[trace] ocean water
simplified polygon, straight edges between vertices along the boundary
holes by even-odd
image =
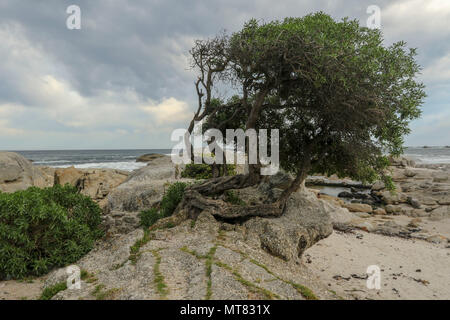
[[[136,158],[142,155],[147,154],[159,153],[162,154],[171,154],[171,149],[141,149],[137,150],[52,150],[48,151],[44,150],[34,151],[14,151],[21,154],[26,158],[32,161],[36,165],[64,168],[72,166],[79,168],[109,168],[130,171],[141,168],[146,165],[146,163],[136,162]]]
[[[136,158],[144,154],[158,153],[170,155],[172,149],[139,149],[137,150],[54,150],[48,151],[44,150],[34,151],[15,151],[21,154],[26,158],[32,161],[36,165],[48,166],[62,168],[73,166],[77,168],[110,168],[131,171],[142,167],[147,164],[136,162]],[[419,147],[407,147],[405,150],[405,156],[414,159],[417,163],[432,164],[441,163],[450,164],[450,148],[442,147],[431,147],[427,148]]]
[[[450,164],[450,147],[406,147],[404,153],[404,155],[414,160],[418,163],[429,164]]]

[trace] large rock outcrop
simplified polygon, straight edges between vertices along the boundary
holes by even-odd
[[[175,176],[176,168],[169,156],[160,155],[150,160],[147,166],[134,171],[126,178],[124,182],[110,192],[104,200],[104,226],[109,234],[122,234],[130,232],[139,227],[139,212],[150,208],[157,204],[161,199],[168,185],[176,181]]]
[[[314,193],[304,188],[290,197],[282,216],[274,218],[253,218],[233,223],[218,221],[207,209],[200,212],[195,220],[187,219],[182,210],[172,217],[181,217],[176,223],[153,226],[146,235],[135,223],[124,224],[125,219],[136,221],[137,212],[155,205],[162,197],[166,185],[175,181],[175,167],[165,158],[152,160],[149,165],[134,172],[107,196],[108,206],[105,216],[109,220],[110,230],[109,237],[97,244],[96,248],[76,263],[88,276],[83,279],[79,290],[65,290],[57,294],[53,299],[256,299],[291,299],[336,298],[326,288],[312,281],[306,269],[302,267],[300,257],[305,250],[332,233],[333,222],[347,221],[349,211],[316,198]],[[286,183],[284,176],[276,176],[257,187],[253,187],[232,191],[249,205],[263,201],[279,194]],[[67,275],[62,268],[51,273],[44,286],[49,287],[59,282],[66,281]]]
[[[43,188],[52,186],[55,184],[65,185],[67,183],[77,187],[82,193],[97,201],[104,199],[108,193],[127,179],[129,173],[124,171],[112,169],[77,169],[73,167],[57,169],[48,167],[36,166],[19,154],[11,152],[0,152],[0,191],[7,192],[12,192],[26,189],[32,186]]]
[[[151,207],[155,202],[160,200],[164,192],[165,185],[169,182],[175,181],[175,167],[168,156],[162,156],[151,160],[148,165],[132,172],[124,182],[110,193],[107,197],[106,212],[119,211],[136,212]]]
[[[14,192],[20,190],[24,190],[32,186],[44,187],[53,185],[52,177],[44,171],[37,167],[34,167],[31,162],[19,154],[12,152],[0,152],[0,191],[5,192]]]
[[[386,206],[387,213],[398,214],[402,214],[414,217],[423,217],[428,216],[435,210],[442,206],[450,205],[450,172],[445,170],[424,168],[410,167],[403,161],[403,165],[399,166],[390,166],[389,171],[396,186],[396,191],[393,192],[382,189],[378,190],[373,189],[374,194],[378,195]]]
[[[113,169],[77,169],[73,167],[68,168],[58,169],[54,170],[54,183],[62,185],[69,184],[77,187],[80,191],[82,193],[97,201],[104,199],[111,191],[125,181],[130,173],[125,171]]]
[[[316,198],[315,194],[305,189],[300,192],[294,193],[288,201],[283,216],[269,219],[259,217],[250,219],[244,224],[248,234],[253,234],[254,237],[258,239],[261,247],[270,253],[285,260],[294,260],[302,255],[305,250],[313,245],[320,240],[329,236],[332,232],[333,227],[330,212],[333,208]]]
[[[217,299],[293,299],[336,298],[325,287],[313,281],[307,270],[299,264],[299,260],[283,260],[261,248],[256,230],[268,224],[262,221],[250,221],[245,225],[234,225],[217,221],[209,212],[201,212],[195,222],[188,220],[173,228],[166,228],[155,230],[146,237],[141,229],[102,242],[76,264],[87,276],[81,280],[81,290],[65,290],[57,294],[53,299]],[[331,232],[326,213],[322,212],[315,217],[306,217],[314,207],[313,199],[304,200],[300,197],[294,197],[285,218],[275,222],[268,222],[273,231],[277,228],[282,229],[283,236],[273,234],[273,241],[280,241],[280,249],[287,240],[287,247],[296,237],[292,234],[307,237],[306,242],[315,240]],[[64,269],[60,269],[51,273],[44,286],[48,287],[68,279]],[[310,208],[301,213],[295,209],[295,204],[302,204]],[[312,236],[308,237],[306,230],[310,230]],[[298,239],[296,245],[304,246]],[[289,220],[294,218],[294,224]]]

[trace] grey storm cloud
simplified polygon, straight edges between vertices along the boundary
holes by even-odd
[[[34,1],[0,0],[0,71],[2,78],[0,85],[0,149],[108,147],[122,148],[131,147],[154,148],[171,146],[170,133],[173,128],[185,126],[195,107],[194,73],[189,69],[188,51],[196,39],[210,37],[225,29],[230,32],[237,31],[250,17],[268,21],[289,16],[302,16],[312,12],[323,11],[338,19],[348,16],[364,23],[368,17],[366,10],[369,5],[378,5],[381,9],[382,28],[388,44],[400,40],[406,40],[409,46],[419,48],[419,61],[424,67],[423,78],[430,96],[424,108],[424,119],[413,124],[413,133],[406,142],[413,144],[432,144],[438,136],[441,144],[450,144],[441,135],[427,127],[437,122],[448,132],[450,128],[449,98],[450,68],[450,5],[447,0],[397,0],[393,1],[323,0],[299,0],[271,1],[267,0],[229,1],[95,0],[64,0]],[[81,30],[67,30],[66,25],[66,8],[74,3],[81,8]]]

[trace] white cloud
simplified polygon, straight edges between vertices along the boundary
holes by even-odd
[[[29,41],[24,35],[23,29],[17,24],[0,24],[0,37],[2,44],[0,51],[0,57],[8,63],[0,63],[0,70],[5,75],[4,79],[15,94],[21,97],[21,101],[13,105],[8,102],[0,103],[0,133],[11,135],[23,134],[28,130],[14,129],[12,125],[12,119],[18,120],[22,116],[27,117],[27,112],[33,112],[46,119],[75,130],[91,130],[92,134],[109,132],[122,137],[133,130],[144,134],[156,129],[169,130],[168,125],[187,120],[190,116],[188,103],[170,97],[159,102],[141,98],[134,88],[122,87],[120,91],[101,89],[94,90],[94,94],[90,96],[84,96],[70,83],[69,78],[64,72],[65,68],[43,49]],[[42,127],[37,131],[50,132],[51,128]],[[23,111],[21,115],[17,114],[19,110]],[[39,128],[39,123],[34,125]]]
[[[156,119],[159,124],[168,123],[174,123],[187,120],[193,116],[189,110],[188,105],[185,101],[180,101],[174,98],[163,99],[160,103],[156,104],[152,102],[148,105],[142,106],[141,108],[148,113],[156,118]]]
[[[400,37],[405,34],[417,37],[427,35],[429,40],[435,39],[450,34],[450,1],[446,0],[402,0],[393,2],[381,10],[382,25],[387,28],[385,33],[392,37]]]
[[[352,0],[286,0],[275,5],[268,0],[213,2],[206,6],[202,1],[150,3],[144,5],[135,1],[82,1],[81,6],[84,13],[83,27],[80,32],[69,32],[65,27],[64,4],[43,4],[30,11],[25,4],[12,0],[0,0],[0,73],[2,77],[0,88],[0,147],[40,146],[77,147],[129,147],[157,145],[162,146],[170,144],[170,131],[175,127],[185,127],[192,116],[188,103],[197,104],[194,86],[195,74],[189,69],[188,52],[194,40],[213,36],[224,28],[231,32],[240,29],[245,21],[253,17],[267,21],[292,16],[301,16],[321,9],[338,20],[345,16],[358,17],[363,25],[367,18],[366,7],[371,4],[380,5],[383,31],[387,43],[404,39],[412,47],[419,47],[419,63],[424,66],[423,76],[431,102],[424,119],[414,122],[413,139],[435,139],[431,128],[447,133],[449,114],[441,111],[447,109],[450,72],[450,0]],[[427,118],[434,113],[439,119]],[[56,11],[61,12],[63,17],[57,17]]]

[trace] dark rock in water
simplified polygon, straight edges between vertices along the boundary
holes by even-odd
[[[159,154],[145,154],[141,156],[139,156],[136,160],[136,162],[149,162],[156,159],[160,158],[165,157],[165,155]]]
[[[354,198],[361,199],[368,199],[369,197],[369,195],[362,193],[355,193],[353,194]]]
[[[352,193],[347,191],[342,191],[344,192],[340,192],[338,195],[338,197],[343,198],[352,198],[354,197]]]
[[[338,194],[338,197],[344,198],[359,199],[368,199],[369,197],[369,195],[364,193],[357,192],[353,192],[343,191]]]

